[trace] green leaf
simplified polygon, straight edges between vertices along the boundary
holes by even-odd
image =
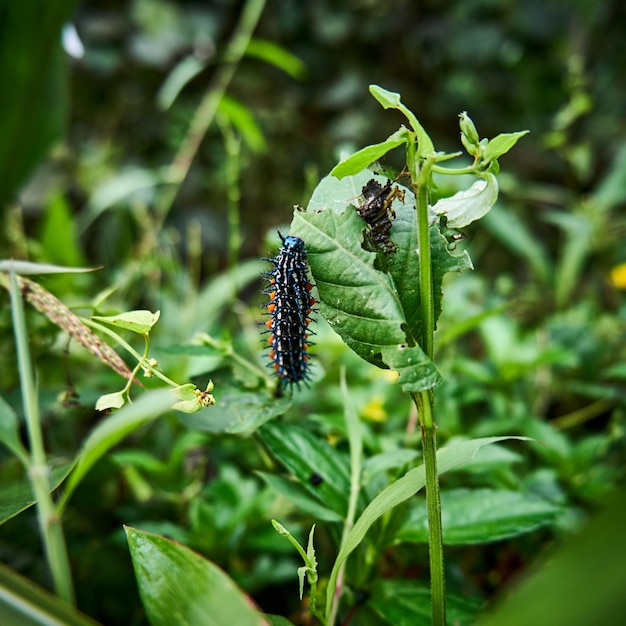
[[[169,109],[185,86],[196,76],[206,68],[206,61],[199,58],[195,54],[191,54],[180,60],[174,68],[169,73],[161,86],[157,95],[157,101],[159,108],[165,111]]]
[[[331,170],[330,175],[340,179],[352,175],[357,174],[391,150],[407,142],[409,134],[406,128],[401,127],[381,143],[366,146],[338,164]]]
[[[434,213],[447,217],[447,226],[451,228],[462,228],[485,216],[495,204],[498,196],[498,186],[496,177],[492,174],[486,174],[484,178],[473,183],[469,189],[457,192],[453,196],[441,199],[431,208]]]
[[[246,56],[255,57],[264,61],[277,67],[296,79],[301,79],[306,73],[307,68],[303,61],[289,51],[271,41],[258,38],[251,39],[245,52]]]
[[[385,109],[394,108],[403,113],[409,121],[417,137],[418,146],[417,151],[417,156],[421,158],[431,155],[434,151],[434,146],[430,138],[411,110],[401,103],[400,94],[386,90],[376,85],[370,85],[369,90],[374,97]]]
[[[18,574],[4,565],[0,563],[0,624],[8,626],[97,626],[96,622],[79,612],[62,600],[34,583]]]
[[[389,91],[377,85],[370,85],[369,90],[372,95],[381,105],[385,109],[393,108],[398,109],[401,104],[401,98],[399,93]]]
[[[270,626],[294,626],[292,622],[291,622],[286,618],[282,616],[277,615],[265,614],[264,617],[268,622]]]
[[[0,206],[4,206],[7,200],[14,194],[36,165],[46,154],[51,145],[61,137],[65,127],[67,108],[67,81],[66,74],[67,56],[61,46],[61,29],[71,18],[77,0],[30,0],[26,2],[3,2],[0,23],[0,75],[2,79],[2,97],[0,103]]]
[[[132,331],[138,334],[143,335],[147,334],[157,322],[160,316],[160,311],[153,313],[147,310],[136,310],[113,316],[93,316],[93,319],[107,324],[116,327]]]
[[[157,535],[126,526],[125,529],[141,598],[148,617],[152,626],[192,625],[215,626],[231,626],[238,624],[265,625],[262,615],[255,610],[252,602],[221,569],[188,548]]]
[[[377,495],[369,504],[355,523],[349,534],[334,563],[327,588],[326,607],[326,615],[329,615],[338,575],[339,569],[350,554],[360,543],[371,526],[376,521],[385,513],[414,495],[425,486],[425,469],[423,465],[411,470]],[[440,475],[472,459],[481,447],[509,439],[524,440],[530,440],[524,437],[504,436],[469,440],[445,447],[437,452],[437,460],[438,470]]]
[[[23,445],[19,435],[19,424],[17,416],[11,406],[0,396],[0,442],[2,443],[18,457],[23,464],[28,464],[29,456],[27,451]]]
[[[268,423],[259,432],[261,440],[272,454],[277,459],[297,478],[305,489],[322,504],[345,517],[350,486],[347,460],[325,441],[317,437],[310,432],[300,427],[286,424]],[[322,478],[321,482],[310,480],[314,474]]]
[[[520,138],[530,132],[529,130],[500,134],[489,141],[482,155],[482,161],[487,162],[494,161],[507,152],[515,145]]]
[[[60,264],[68,266],[78,266],[85,262],[78,238],[76,222],[73,212],[67,200],[63,194],[57,193],[50,200],[46,209],[45,216],[40,236],[40,242],[46,254],[46,258]]]
[[[295,211],[291,232],[307,241],[307,255],[320,297],[320,311],[332,327],[357,354],[375,366],[398,370],[403,391],[411,392],[431,388],[439,382],[440,377],[432,362],[426,357],[418,343],[421,332],[421,309],[419,283],[419,259],[417,253],[416,215],[413,194],[405,189],[405,201],[395,200],[393,206],[396,216],[392,222],[391,239],[398,248],[389,261],[381,261],[376,253],[362,248],[363,232],[366,226],[351,205],[357,203],[363,186],[371,178],[386,181],[366,170],[357,175],[338,180],[331,176],[324,178],[314,192],[306,212]],[[431,234],[436,317],[441,312],[441,284],[445,273],[471,267],[467,253],[456,257],[450,254],[445,239],[433,224]]]
[[[238,131],[245,142],[252,151],[258,153],[266,150],[266,142],[263,133],[250,108],[246,106],[231,96],[224,95],[220,101],[218,109],[220,114],[224,115],[228,120]]]
[[[0,271],[5,272],[14,272],[19,275],[47,274],[66,273],[81,273],[95,271],[100,268],[90,268],[68,267],[49,264],[34,263],[26,261],[12,260],[0,260]]]
[[[284,414],[289,406],[289,401],[285,399],[277,401],[255,393],[243,393],[234,391],[221,391],[219,395],[219,402],[208,411],[187,415],[180,415],[179,420],[188,428],[205,432],[236,434],[251,434],[268,421]]]
[[[395,626],[432,626],[430,589],[428,585],[411,580],[395,579],[380,579],[373,584],[368,605],[389,624]],[[460,596],[448,591],[446,597],[447,624],[469,624],[474,623],[474,617],[483,604],[479,601],[465,596]]]
[[[343,519],[340,514],[320,504],[318,500],[314,498],[304,489],[300,483],[276,475],[263,472],[256,472],[272,489],[284,496],[294,504],[297,508],[310,514],[316,519],[331,522],[339,522]]]
[[[168,389],[144,393],[138,400],[107,417],[96,426],[88,436],[76,458],[76,466],[67,481],[59,507],[63,509],[77,486],[95,463],[114,446],[131,433],[143,425],[151,422],[170,409],[172,401],[172,392]]]
[[[31,506],[36,502],[32,489],[31,482],[27,477],[14,481],[9,481],[5,478],[0,485],[0,525],[17,515]],[[58,467],[55,467],[50,470],[50,483],[52,491],[60,485],[70,472],[75,462],[70,462]]]
[[[460,545],[493,542],[527,533],[553,522],[555,518],[563,509],[539,497],[514,491],[485,489],[458,489],[441,493],[442,510],[443,540],[445,545]],[[400,542],[428,543],[427,514],[425,502],[421,501],[415,503],[404,526],[396,535],[395,542]]]
[[[103,395],[99,397],[96,403],[95,408],[96,411],[104,411],[110,409],[120,409],[126,402],[126,393],[123,391],[119,391]]]

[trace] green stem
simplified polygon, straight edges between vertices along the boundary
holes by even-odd
[[[11,307],[14,327],[23,405],[30,446],[30,456],[28,473],[37,505],[38,520],[45,553],[51,571],[54,587],[57,594],[71,605],[75,605],[75,597],[66,545],[60,517],[52,500],[51,491],[50,473],[45,451],[37,395],[28,345],[22,298],[16,275],[11,271]]]
[[[186,177],[201,143],[215,117],[219,104],[227,89],[234,75],[239,62],[244,54],[263,10],[266,0],[247,0],[233,36],[229,42],[223,58],[223,63],[219,66],[207,91],[197,108],[186,135],[166,174],[167,182],[171,184],[164,189],[156,209],[157,219],[162,224],[171,208],[180,188]]]
[[[446,626],[445,584],[440,493],[438,478],[436,450],[436,429],[433,412],[434,406],[434,397],[431,389],[412,396],[418,410],[421,431],[426,479],[426,494],[428,517],[429,552],[431,584],[432,620],[433,626]],[[434,330],[435,326],[433,280],[428,213],[429,192],[434,164],[431,159],[427,159],[420,165],[409,154],[412,178],[417,187],[416,191],[417,207],[417,221],[420,269],[420,294],[422,310],[422,348],[431,361],[434,356]]]

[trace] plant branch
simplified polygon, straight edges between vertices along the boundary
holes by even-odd
[[[75,597],[66,545],[60,517],[52,500],[51,491],[50,473],[44,446],[43,435],[36,389],[28,346],[26,327],[21,292],[16,275],[11,271],[10,280],[11,306],[25,419],[30,443],[30,456],[28,473],[37,505],[38,520],[46,557],[50,568],[56,593],[68,603],[75,606]]]
[[[225,52],[223,62],[218,68],[203,98],[197,108],[188,129],[187,133],[165,175],[169,186],[165,187],[156,208],[157,219],[162,223],[170,210],[181,186],[187,175],[201,143],[214,119],[220,102],[232,79],[239,63],[246,50],[264,7],[266,0],[247,0],[233,36],[229,42]]]

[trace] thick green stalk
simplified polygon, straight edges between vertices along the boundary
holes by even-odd
[[[436,451],[436,429],[433,412],[434,398],[431,390],[412,395],[417,407],[421,430],[426,480],[426,493],[428,516],[429,552],[431,583],[432,620],[433,626],[446,626],[445,592],[445,577],[443,549],[440,494],[438,478]],[[420,268],[420,291],[423,319],[422,349],[432,361],[434,356],[434,302],[431,252],[429,232],[428,210],[429,190],[431,181],[433,162],[427,159],[418,170],[418,163],[413,161],[411,169],[413,180],[417,182],[416,196],[417,200],[417,221]]]
[[[36,390],[28,346],[25,320],[21,293],[16,275],[11,273],[11,305],[25,418],[30,444],[30,456],[28,473],[37,505],[38,518],[43,545],[51,572],[56,593],[70,604],[75,605],[75,598],[65,540],[60,517],[52,500],[49,467],[47,463]]]

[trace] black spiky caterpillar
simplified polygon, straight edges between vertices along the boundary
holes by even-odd
[[[283,237],[279,231],[282,245],[276,257],[268,260],[275,266],[267,275],[269,284],[264,291],[270,298],[267,308],[270,318],[266,324],[269,334],[271,367],[273,367],[279,380],[279,392],[286,388],[300,387],[301,382],[307,384],[309,377],[309,358],[308,349],[310,345],[309,336],[311,332],[308,328],[311,321],[312,306],[317,302],[310,293],[313,286],[308,279],[307,272],[308,266],[303,240],[292,236]]]

